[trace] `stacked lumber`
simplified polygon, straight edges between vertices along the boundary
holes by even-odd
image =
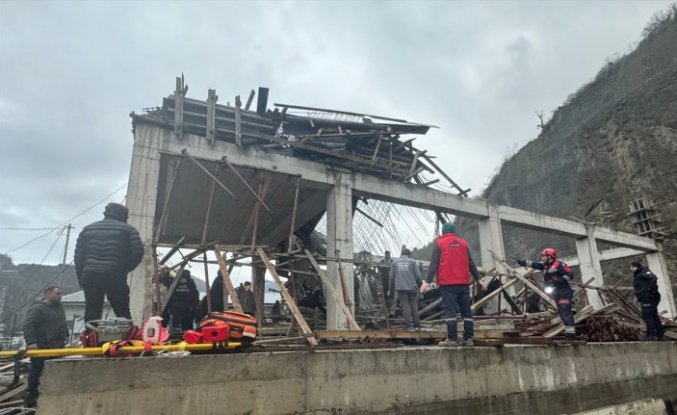
[[[21,378],[17,379],[14,372],[15,363],[10,360],[0,361],[0,415],[19,414],[25,414],[34,413],[32,409],[23,408],[23,399],[26,388],[26,385]]]

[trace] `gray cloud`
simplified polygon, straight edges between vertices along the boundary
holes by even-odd
[[[58,225],[104,197],[127,180],[132,146],[130,111],[158,105],[173,89],[173,78],[184,71],[190,88],[189,97],[205,98],[208,88],[216,88],[223,103],[260,85],[270,87],[272,101],[368,112],[439,125],[439,129],[417,140],[418,146],[429,150],[458,182],[479,192],[508,148],[537,136],[535,110],[550,111],[595,74],[606,57],[623,50],[637,40],[650,15],[666,7],[669,1],[613,2],[207,2],[144,2],[4,2],[0,2],[0,129],[2,194],[0,202],[0,227],[41,227]],[[53,241],[52,235],[12,254],[17,262],[39,261]],[[0,252],[5,252],[38,235],[34,232],[0,231]],[[78,229],[101,215],[101,206],[74,221]],[[123,190],[111,197],[118,202],[125,198]],[[56,252],[47,262],[58,261]]]

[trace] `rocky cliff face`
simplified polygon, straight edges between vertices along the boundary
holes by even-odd
[[[570,96],[565,104],[558,108],[539,136],[506,161],[482,196],[502,204],[565,218],[576,218],[630,233],[636,233],[628,214],[628,205],[640,196],[661,203],[658,208],[667,232],[665,247],[671,274],[677,279],[677,128],[677,26],[676,5],[671,10],[647,28],[644,38],[634,51],[606,65],[591,82]],[[506,256],[521,255],[534,256],[541,247],[553,245],[565,254],[575,254],[574,241],[505,228]],[[477,243],[472,221],[459,220],[459,226],[472,242]]]

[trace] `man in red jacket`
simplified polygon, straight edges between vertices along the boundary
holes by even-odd
[[[481,277],[470,255],[468,243],[455,234],[456,230],[454,223],[448,222],[443,225],[442,231],[443,235],[437,238],[433,246],[433,252],[428,273],[420,289],[421,294],[428,290],[430,282],[437,273],[437,280],[440,290],[446,315],[445,321],[448,328],[448,338],[438,344],[444,347],[453,347],[458,346],[457,333],[457,313],[459,309],[464,322],[464,335],[463,346],[473,346],[474,326],[470,300],[470,275],[477,281]]]

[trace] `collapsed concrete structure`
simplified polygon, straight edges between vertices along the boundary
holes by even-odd
[[[658,277],[662,311],[675,317],[675,306],[659,243],[653,240],[574,221],[536,214],[471,198],[423,153],[401,136],[425,133],[431,127],[399,120],[280,104],[277,111],[267,111],[267,90],[260,90],[257,111],[249,111],[253,94],[243,108],[237,97],[235,107],[216,105],[216,93],[210,90],[207,101],[188,100],[183,79],[178,78],[176,91],[158,108],[142,115],[132,114],[134,125],[134,151],[127,199],[131,221],[139,230],[146,248],[145,263],[130,275],[133,313],[137,320],[153,313],[153,300],[160,305],[166,300],[151,288],[160,264],[180,247],[193,249],[177,266],[214,249],[227,286],[230,281],[226,264],[250,257],[256,294],[260,303],[265,272],[271,273],[292,309],[296,304],[282,285],[278,272],[309,272],[318,276],[332,295],[327,297],[327,329],[361,330],[353,315],[353,256],[352,223],[356,198],[380,200],[477,219],[481,244],[480,260],[483,268],[505,272],[502,225],[507,224],[575,238],[578,256],[567,260],[580,266],[587,293],[587,309],[608,307],[594,287],[604,285],[600,261],[642,254]],[[128,413],[262,414],[411,413],[447,413],[457,409],[469,414],[571,413],[641,399],[676,400],[677,356],[673,342],[598,343],[561,347],[525,345],[464,349],[429,347],[360,347],[344,349],[297,347],[227,355],[189,356],[173,359],[149,358],[64,360],[48,361],[40,403],[41,413],[69,414],[75,406],[83,414],[108,414],[124,409]],[[327,246],[324,258],[317,258],[304,249],[321,216],[327,214]],[[458,195],[431,189],[419,173],[427,169],[438,173],[456,188]],[[310,345],[319,344],[296,309],[294,316]],[[311,267],[305,271],[290,266],[303,251]],[[172,247],[163,259],[157,258],[157,247]],[[616,247],[599,252],[598,242]],[[222,252],[234,253],[226,262]],[[102,384],[100,374],[105,372],[107,381]]]
[[[291,236],[306,238],[325,213],[327,221],[327,279],[334,288],[344,286],[346,296],[353,296],[353,266],[352,220],[357,198],[374,199],[476,219],[479,225],[480,261],[484,269],[502,271],[505,265],[495,259],[504,257],[502,224],[570,237],[576,240],[577,257],[568,259],[571,264],[580,266],[582,280],[601,288],[604,284],[600,262],[636,255],[645,255],[648,265],[658,277],[662,311],[672,318],[677,313],[659,241],[570,220],[537,214],[472,198],[439,168],[426,153],[415,148],[406,136],[425,134],[431,126],[389,118],[276,103],[274,112],[268,109],[268,89],[260,88],[255,112],[249,109],[255,96],[253,90],[244,108],[238,96],[234,106],[218,105],[215,91],[210,90],[206,101],[188,99],[183,78],[177,78],[176,90],[160,107],[142,115],[132,113],[134,129],[134,146],[127,201],[130,211],[130,222],[138,228],[146,248],[145,261],[130,276],[133,316],[138,319],[150,316],[152,304],[151,282],[156,269],[155,249],[159,246],[195,248],[196,254],[215,247],[243,257],[265,251],[273,256],[296,248]],[[332,329],[349,328],[349,320],[341,302],[328,296],[327,328]],[[418,175],[426,170],[438,174],[453,185],[458,195],[433,189]],[[266,263],[256,259],[253,267],[255,292],[261,298]],[[596,309],[603,305],[595,289],[588,289],[588,302]],[[598,242],[615,247],[600,252]]]

